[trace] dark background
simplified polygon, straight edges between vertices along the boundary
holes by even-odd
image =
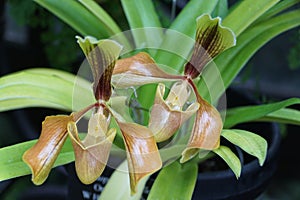
[[[16,0],[11,0],[9,5],[6,1],[0,1],[0,72],[1,76],[16,71],[33,67],[50,67],[75,72],[81,63],[80,50],[75,41],[75,32],[46,11],[33,5]],[[263,47],[247,65],[234,82],[233,87],[253,95],[261,102],[270,102],[285,99],[291,97],[300,97],[300,31],[298,27],[279,36]],[[299,150],[300,128],[292,125],[285,126],[281,125],[281,130],[283,138],[278,169],[267,190],[259,199],[300,199],[300,179],[299,175],[300,161]],[[0,113],[0,147],[3,147],[39,137],[41,123],[45,116],[57,112],[50,109],[42,109],[34,108]],[[51,195],[55,194],[55,199],[63,199],[67,192],[67,173],[65,167],[57,167],[50,175],[49,179],[43,186],[35,187],[30,180],[30,175],[6,181],[0,183],[0,199],[24,199],[32,194],[39,195],[51,199]],[[166,0],[162,2],[155,2],[164,18],[163,23],[168,24],[171,18],[170,1]],[[112,9],[112,13],[124,29],[129,26],[122,19],[123,14],[120,10]],[[102,1],[104,7],[109,9],[111,5],[106,1]],[[178,1],[177,10],[186,2]],[[229,1],[231,5],[235,1]]]

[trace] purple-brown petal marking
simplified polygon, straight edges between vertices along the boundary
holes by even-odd
[[[219,17],[212,19],[210,15],[205,14],[197,18],[197,23],[196,40],[193,51],[192,56],[190,60],[186,65],[184,74],[189,76],[192,78],[196,78],[203,70],[207,63],[209,63],[212,59],[225,50],[235,45],[236,41],[234,33],[228,28],[221,26],[221,20]]]

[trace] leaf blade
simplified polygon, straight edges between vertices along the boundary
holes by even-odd
[[[97,17],[97,18],[105,27],[109,31],[111,35],[121,32],[121,30],[120,28],[107,12],[98,4],[94,1],[86,0],[79,0],[79,2],[87,8],[91,13]]]
[[[300,99],[298,98],[292,98],[284,101],[273,103],[261,105],[250,106],[238,107],[231,109],[227,110],[227,114],[226,119],[224,125],[225,129],[233,126],[237,124],[251,121],[262,118],[270,114],[288,106],[290,106],[296,104],[300,104]]]
[[[142,0],[144,1],[136,0],[121,0],[122,6],[126,16],[128,22],[132,31],[133,37],[137,48],[141,48],[146,47],[153,46],[154,43],[156,47],[159,44],[162,38],[162,34],[163,34],[161,29],[156,29],[162,27],[158,17],[153,4],[151,0]],[[155,29],[148,29],[152,27]]]
[[[280,123],[296,125],[300,125],[300,111],[298,110],[286,108],[281,108],[283,109],[278,110],[267,115],[263,117],[258,119],[257,121],[278,122],[279,123]]]
[[[191,0],[183,9],[172,23],[169,28],[171,30],[167,30],[164,36],[163,42],[159,48],[165,51],[158,51],[154,57],[157,63],[163,64],[173,68],[178,71],[183,71],[183,66],[194,44],[193,38],[196,32],[196,18],[205,13],[212,13],[218,1],[219,0],[203,1],[195,0]],[[176,44],[178,44],[178,40],[182,40],[185,45],[181,45],[177,47]],[[176,55],[182,50],[181,56]]]
[[[260,166],[262,166],[266,158],[268,145],[266,140],[260,136],[251,132],[243,130],[233,129],[229,129],[231,130],[223,130],[222,135],[222,136],[232,143],[238,146],[246,152],[251,155],[255,156],[259,161]]]
[[[29,167],[24,163],[22,159],[23,153],[29,149],[31,147],[38,141],[36,140],[33,140],[29,141],[13,145],[2,148],[0,148],[0,181],[1,181],[17,177],[31,174],[31,171]],[[70,139],[67,138],[66,142],[62,148],[60,153],[57,159],[54,164],[53,168],[62,165],[69,163],[73,161],[74,161],[74,155],[73,150]]]
[[[232,152],[230,148],[221,145],[218,149],[213,150],[214,154],[215,153],[223,159],[227,164],[233,172],[235,174],[236,178],[239,178],[241,173],[241,165],[240,161],[236,155]]]
[[[226,26],[232,29],[234,33],[238,36],[239,35],[250,25],[268,10],[274,6],[275,4],[279,2],[279,0],[270,0],[266,1],[256,0],[244,0],[231,11],[224,20],[223,22],[224,26]]]
[[[19,108],[32,107],[44,107],[60,109],[69,111],[74,110],[79,110],[94,101],[91,91],[90,83],[72,74],[57,70],[38,68],[36,69],[30,69],[21,71],[4,76],[0,78],[0,111],[5,111]],[[73,96],[79,93],[86,96],[86,98],[76,99],[76,105],[73,106],[75,97]]]
[[[58,0],[33,0],[37,3],[51,12],[78,32],[84,36],[89,35],[99,38],[106,38],[113,34],[113,33],[107,30],[106,29],[105,25],[100,22],[97,17],[90,12],[82,5],[78,1],[70,0],[66,0],[62,1]]]
[[[109,179],[109,180],[101,194],[99,200],[113,199],[132,200],[139,200],[141,197],[143,190],[144,187],[149,177],[146,177],[141,180],[138,184],[138,186],[137,193],[133,195],[130,194],[129,179],[128,169],[128,165],[126,161],[123,161],[119,166],[113,173]],[[116,186],[118,188],[118,192],[116,194],[115,190]]]
[[[191,162],[185,163],[187,164],[182,165],[177,162],[173,162],[172,164],[162,169],[155,181],[149,194],[148,200],[161,199],[191,199],[196,182],[198,173],[198,168],[197,163]]]
[[[217,57],[211,65],[216,65],[214,66],[207,66],[204,70],[202,75],[202,79],[198,83],[198,89],[202,91],[202,95],[208,100],[210,94],[209,94],[208,90],[213,91],[215,98],[213,99],[218,99],[224,91],[224,88],[227,88],[229,86],[240,71],[254,54],[265,44],[273,38],[283,32],[291,29],[300,25],[300,10],[297,10],[282,14],[271,19],[265,22],[260,23],[248,29],[242,34],[237,38],[237,45],[228,50]],[[216,88],[215,86],[219,83],[221,78],[223,87]],[[218,73],[220,73],[221,77],[216,76],[216,69]]]

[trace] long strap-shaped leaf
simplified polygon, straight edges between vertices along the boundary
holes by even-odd
[[[5,111],[19,108],[30,107],[44,107],[60,109],[71,111],[72,110],[76,110],[90,104],[93,100],[92,94],[90,88],[90,83],[71,74],[59,70],[43,69],[30,69],[8,75],[0,78],[0,111]],[[75,102],[78,107],[72,107]],[[83,96],[88,98],[79,98]],[[78,94],[78,99],[75,95]]]
[[[283,0],[285,1],[281,1],[278,3],[265,13],[256,21],[254,22],[256,23],[266,20],[287,9],[295,5],[296,4],[300,3],[300,0]]]
[[[98,19],[105,27],[109,33],[114,34],[121,32],[121,29],[111,17],[112,16],[108,15],[106,11],[99,6],[95,1],[87,0],[77,0],[86,7],[91,13],[95,15]]]
[[[216,6],[219,0],[212,0],[208,1],[204,0],[191,0],[183,9],[176,18],[169,28],[172,30],[167,30],[164,36],[164,40],[160,47],[162,51],[158,51],[158,52],[154,57],[157,63],[164,64],[176,70],[183,70],[183,66],[194,44],[191,41],[190,46],[188,46],[189,42],[187,42],[190,37],[193,41],[196,30],[196,18],[200,16],[205,13],[212,13]],[[178,55],[179,51],[187,49],[185,55],[185,59]],[[181,47],[177,47],[176,44],[179,46]]]
[[[114,39],[123,46],[125,46],[130,49],[131,49],[131,45],[123,33],[121,33],[122,31],[120,28],[108,13],[98,4],[95,1],[91,0],[78,0],[81,4],[85,6],[86,10],[87,9],[98,18],[99,21],[104,25],[106,29],[110,34],[111,35],[115,36],[115,38]]]
[[[300,25],[300,10],[296,10],[280,15],[269,20],[258,24],[250,28],[242,34],[237,38],[237,45],[228,50],[217,57],[214,61],[220,72],[225,88],[227,88],[231,83],[236,76],[245,65],[252,56],[265,44],[273,38],[278,35],[284,32]],[[209,66],[205,68],[205,69],[202,75],[203,79],[199,81],[198,87],[204,97],[208,99],[209,95],[206,89],[206,84],[210,88],[214,89],[215,96],[219,97],[223,93],[222,88],[214,88],[214,85],[216,85],[216,81],[220,81],[218,77],[215,76],[215,68]]]
[[[36,140],[30,140],[32,141],[25,142],[10,146],[2,148],[0,148],[0,181],[1,181],[13,178],[30,174],[31,172],[30,168],[23,162],[22,157],[25,151],[26,151],[31,147],[38,141]],[[73,150],[70,139],[67,139],[53,167],[54,167],[66,164],[71,162],[74,161],[74,155]],[[82,138],[85,135],[81,135]]]
[[[272,115],[275,111],[275,116],[273,115],[275,117],[279,118],[278,113],[276,114],[278,111],[288,106],[290,106],[296,104],[300,104],[300,99],[298,98],[292,98],[281,102],[266,104],[265,105],[251,106],[239,107],[227,110],[227,114],[226,119],[224,125],[225,128],[229,128],[235,125],[240,123],[247,122],[266,117],[270,114]],[[289,112],[289,117],[287,116],[282,116],[283,119],[285,119],[285,122],[289,122],[287,120],[295,121],[294,117],[295,117],[293,113]],[[298,117],[299,115],[299,110],[297,113]]]
[[[99,39],[106,38],[119,32],[120,29],[117,26],[110,18],[108,14],[103,10],[95,16],[94,13],[86,9],[82,4],[77,1],[73,0],[33,0],[39,4],[53,13],[81,34],[85,36],[90,35],[95,37]],[[97,13],[99,10],[97,8]]]
[[[138,190],[136,194],[132,195],[130,193],[129,178],[127,161],[125,159],[125,161],[121,163],[115,171],[114,171],[105,187],[100,196],[99,200],[115,199],[126,200],[137,200],[141,199],[143,189],[149,177],[147,178],[143,178],[138,184]],[[118,192],[116,192],[116,188],[118,188]]]
[[[204,0],[192,0],[188,2],[188,3],[184,8],[179,14],[169,28],[180,32],[190,37],[194,38],[194,36],[196,28],[196,18],[200,16],[205,13],[212,13],[217,4],[219,0],[212,0],[208,1]]]
[[[240,35],[245,29],[268,10],[274,6],[274,5],[280,1],[281,0],[242,0],[239,5],[235,7],[235,9],[230,12],[223,22],[223,25],[232,29],[236,36]]]
[[[298,110],[286,108],[284,108],[277,111],[271,113],[257,120],[258,121],[276,122],[281,123],[297,125],[300,125],[300,111]]]
[[[230,58],[229,62],[226,58],[226,64],[220,64],[225,61],[221,58],[216,61],[217,66],[220,66],[220,69],[225,87],[229,86],[233,79],[250,58],[253,56],[256,51],[270,40],[276,36],[284,32],[300,25],[300,10],[290,12],[269,20],[258,25],[248,30],[242,35],[237,40],[237,48],[234,47],[234,52],[228,52],[230,54]],[[223,58],[228,55],[227,51]],[[238,57],[239,59],[235,59]]]
[[[138,48],[143,48],[147,44],[151,45],[155,44],[159,44],[162,38],[162,29],[149,29],[149,27],[156,28],[160,28],[161,26],[158,16],[156,12],[153,4],[151,0],[142,0],[144,1],[136,0],[121,0],[122,6],[124,10],[125,14],[130,26],[137,49]],[[147,27],[147,29],[142,29]]]
[[[178,162],[174,162],[161,170],[154,183],[147,200],[166,199],[191,199],[193,193],[197,178],[198,172],[198,167],[197,163],[193,162],[188,162],[182,165]]]

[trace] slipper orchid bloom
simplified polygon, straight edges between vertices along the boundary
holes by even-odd
[[[152,58],[146,53],[141,52],[131,57],[117,60],[122,48],[117,42],[110,40],[97,40],[91,37],[82,38],[78,37],[78,42],[84,53],[91,67],[94,80],[93,85],[93,91],[95,98],[95,103],[78,112],[74,112],[69,116],[51,116],[46,118],[42,126],[42,132],[38,141],[34,146],[24,153],[23,159],[30,167],[32,171],[32,179],[35,184],[42,184],[46,179],[67,137],[71,139],[74,151],[76,172],[80,180],[87,185],[93,182],[102,174],[108,160],[110,150],[117,131],[116,128],[110,128],[110,120],[114,118],[120,130],[124,141],[128,163],[131,192],[135,193],[138,182],[144,177],[153,173],[162,167],[162,162],[156,142],[162,142],[172,137],[176,132],[191,116],[195,115],[193,126],[188,143],[182,153],[181,162],[185,162],[196,156],[201,149],[210,150],[218,148],[220,143],[220,136],[223,124],[220,114],[212,105],[202,98],[194,82],[196,78],[200,76],[205,66],[216,56],[223,51],[235,45],[235,36],[231,30],[220,25],[220,18],[212,18],[206,14],[197,18],[197,26],[196,39],[190,60],[184,65],[184,75],[175,75],[169,74],[160,69]],[[125,121],[121,114],[111,106],[109,101],[112,95],[112,87],[119,88],[126,88],[149,83],[158,83],[153,107],[150,113],[150,119],[148,127]],[[89,110],[93,111],[88,123],[88,133],[83,140],[79,139],[76,123]],[[165,99],[165,85],[160,82],[171,81],[175,82]],[[191,95],[195,96],[195,102],[187,105]]]
[[[52,116],[46,117],[42,127],[42,132],[38,141],[35,145],[24,153],[23,158],[24,162],[28,164],[32,171],[32,181],[38,185],[43,183],[46,179],[68,135],[72,141],[75,157],[75,166],[77,174],[82,183],[89,184],[95,181],[102,173],[107,163],[112,143],[116,134],[116,128],[109,128],[110,122],[112,117],[115,119],[122,133],[127,153],[131,189],[132,193],[136,193],[136,186],[139,180],[148,175],[160,169],[162,164],[159,152],[153,134],[149,128],[133,123],[128,123],[110,107],[109,103],[112,93],[111,79],[114,67],[122,48],[119,44],[111,40],[97,40],[91,37],[81,38],[77,36],[78,42],[84,53],[91,67],[94,80],[93,85],[93,91],[96,102],[81,111],[72,113],[70,116]],[[76,123],[89,110],[93,111],[88,123],[88,133],[82,141],[79,137]]]
[[[202,98],[193,80],[201,75],[204,68],[212,59],[225,50],[235,45],[236,42],[234,33],[229,29],[220,25],[220,18],[216,18],[212,19],[207,13],[197,18],[197,25],[196,38],[191,59],[186,64],[184,68],[184,75],[171,75],[166,73],[159,68],[148,54],[144,53],[140,53],[132,57],[118,60],[114,72],[113,81],[118,88],[126,87],[129,85],[139,85],[147,83],[159,83],[157,89],[153,107],[151,111],[149,126],[155,136],[156,142],[161,142],[171,138],[184,122],[194,114],[196,115],[192,131],[187,145],[182,154],[181,162],[185,162],[196,156],[200,149],[211,150],[215,149],[219,147],[221,131],[223,127],[223,123],[219,112],[210,104]],[[160,82],[175,81],[166,99],[163,98],[165,93],[165,86]],[[187,107],[187,103],[189,96],[193,93],[197,101]],[[187,109],[183,109],[185,106]]]

